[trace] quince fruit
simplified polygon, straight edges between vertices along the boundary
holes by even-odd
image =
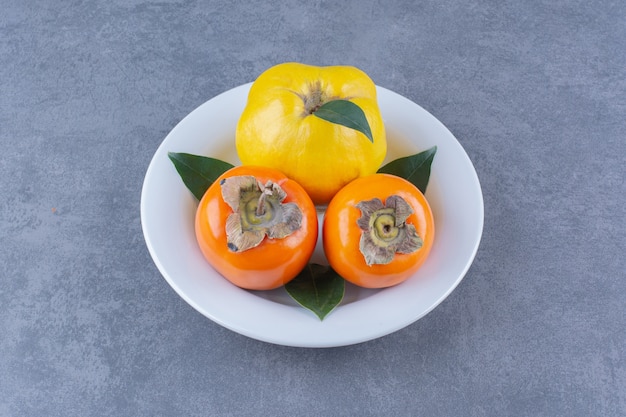
[[[278,169],[301,185],[316,204],[326,204],[346,184],[357,178],[375,173],[385,158],[387,147],[385,130],[378,104],[375,83],[362,71],[352,66],[335,66],[321,67],[295,63],[284,63],[272,67],[261,74],[251,86],[246,105],[236,128],[236,147],[239,158],[244,165],[258,165]]]

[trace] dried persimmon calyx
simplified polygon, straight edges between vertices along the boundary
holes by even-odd
[[[280,239],[288,236],[301,227],[303,215],[296,203],[283,203],[287,195],[280,185],[269,180],[264,185],[253,176],[244,175],[225,178],[220,182],[222,197],[233,211],[226,220],[226,229],[228,248],[234,252],[241,252],[258,246],[266,236],[271,239]]]
[[[359,248],[365,259],[367,265],[382,264],[387,264],[391,262],[397,253],[413,253],[422,247],[423,240],[417,233],[415,226],[406,222],[407,218],[414,212],[411,207],[401,196],[393,195],[388,197],[384,203],[378,198],[359,202],[355,207],[360,208],[362,215],[356,222],[362,231]]]

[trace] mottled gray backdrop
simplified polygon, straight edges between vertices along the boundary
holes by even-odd
[[[626,416],[626,182],[626,3],[622,1],[507,0],[435,1],[278,1],[256,2],[109,0],[3,0],[0,21],[0,416],[419,416]],[[361,67],[380,85],[408,97],[428,110],[454,133],[474,163],[483,187],[485,206],[484,236],[474,264],[457,290],[428,316],[388,337],[349,347],[317,350],[282,347],[259,342],[224,329],[193,310],[166,283],[151,260],[143,240],[139,210],[141,185],[150,159],[165,135],[190,111],[221,92],[250,81],[269,66],[291,60],[320,65],[345,64]]]

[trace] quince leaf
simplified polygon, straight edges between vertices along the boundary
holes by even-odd
[[[390,162],[381,168],[376,172],[390,174],[398,176],[407,180],[413,184],[423,193],[425,193],[429,180],[431,170],[431,166],[437,149],[436,145],[424,151],[413,155],[400,158]]]
[[[326,102],[312,114],[318,117],[329,122],[345,126],[363,133],[372,143],[373,141],[373,136],[368,122],[364,112],[358,105],[348,100],[339,99]]]
[[[307,265],[299,275],[291,281],[285,285],[285,289],[291,297],[303,307],[313,312],[322,320],[341,302],[344,296],[345,288],[345,280],[339,275],[329,266],[325,266],[313,263]]]
[[[198,200],[202,198],[206,191],[215,180],[223,173],[235,165],[214,158],[184,153],[168,152],[168,156],[187,187]]]

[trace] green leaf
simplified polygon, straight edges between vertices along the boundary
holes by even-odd
[[[392,174],[404,178],[412,183],[423,193],[425,193],[429,180],[431,170],[431,166],[437,149],[434,145],[432,148],[416,154],[400,158],[393,161],[380,168],[377,172]]]
[[[168,156],[173,163],[184,183],[197,199],[200,200],[206,191],[215,180],[223,173],[234,166],[226,162],[213,158],[185,153],[168,152]]]
[[[364,112],[357,104],[347,100],[338,99],[327,102],[318,108],[313,114],[318,117],[329,122],[345,126],[349,128],[354,129],[362,133],[373,143],[373,138],[372,133]]]
[[[340,276],[330,267],[312,263],[307,265],[299,275],[284,286],[290,296],[303,307],[313,312],[322,320],[342,301],[345,289],[345,280]]]

